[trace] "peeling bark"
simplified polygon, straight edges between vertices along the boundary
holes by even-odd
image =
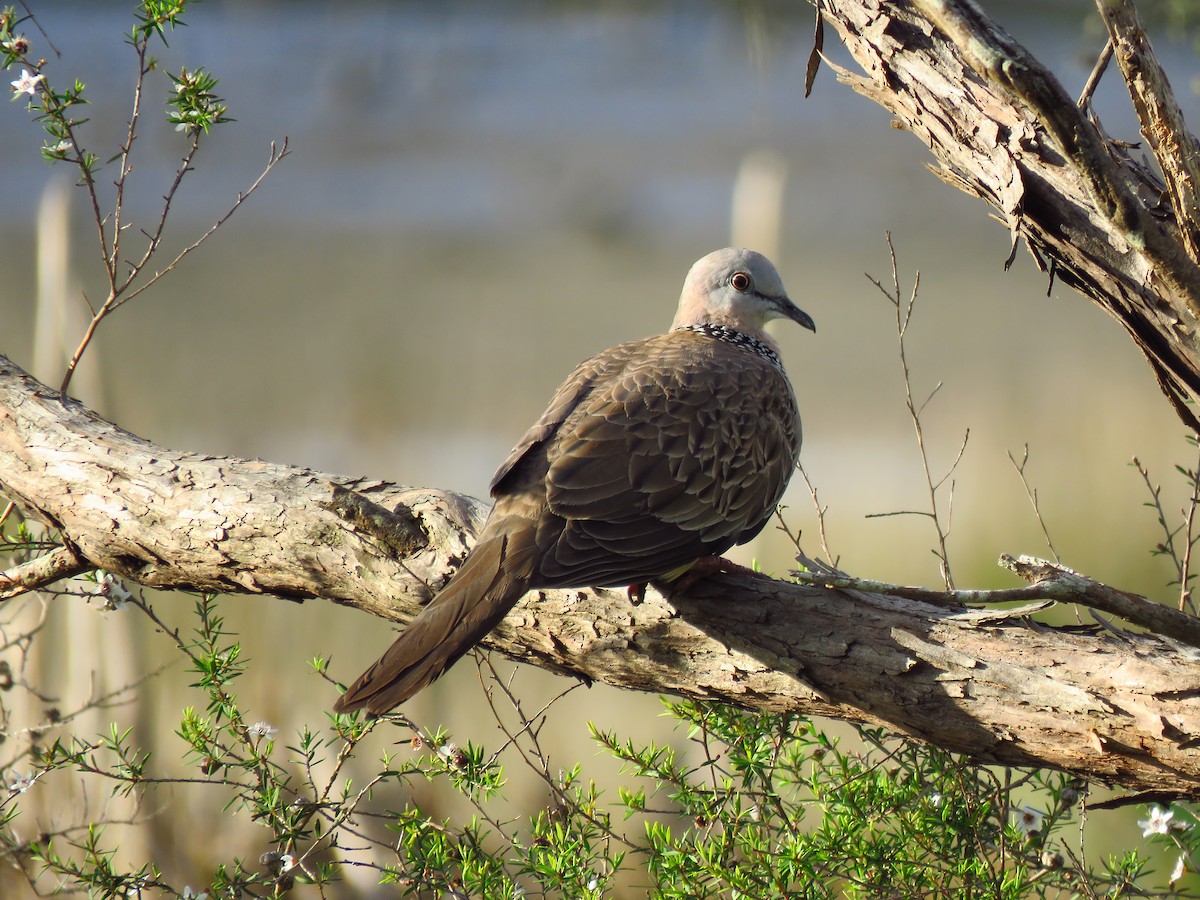
[[[936,157],[929,169],[941,179],[992,206],[1013,235],[1013,254],[1022,237],[1039,268],[1088,297],[1120,321],[1147,358],[1163,390],[1184,424],[1197,431],[1200,424],[1187,402],[1200,399],[1200,269],[1188,251],[1194,207],[1195,140],[1186,130],[1139,21],[1125,0],[1100,2],[1142,125],[1173,189],[1131,157],[1124,144],[1112,141],[1089,110],[1077,106],[1052,74],[974,4],[953,0],[818,0],[817,6],[840,35],[862,74],[838,68],[838,78],[895,115],[897,125],[915,134]]]
[[[1055,767],[1140,790],[1200,795],[1200,651],[1161,637],[1042,626],[1018,614],[936,606],[897,596],[791,585],[763,578],[724,577],[668,600],[652,592],[636,605],[620,590],[536,592],[517,607],[485,644],[514,658],[575,676],[641,691],[664,692],[776,712],[786,710],[882,724],[985,762]],[[330,475],[270,463],[168,450],[140,439],[48,389],[0,356],[0,491],[60,530],[74,558],[147,586],[333,600],[398,622],[410,619],[462,558],[484,511],[478,502],[452,494]]]

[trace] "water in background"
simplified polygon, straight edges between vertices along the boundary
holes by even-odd
[[[1158,537],[1128,459],[1136,454],[1168,480],[1171,462],[1188,458],[1182,431],[1135,349],[1115,323],[1064,288],[1047,286],[1023,253],[1007,274],[1008,234],[982,208],[922,171],[926,149],[824,70],[810,99],[801,96],[812,27],[811,11],[684,2],[593,9],[588,3],[343,4],[205,2],[159,55],[165,69],[208,67],[238,122],[215,130],[178,199],[171,239],[176,248],[195,238],[262,169],[271,142],[288,136],[293,153],[194,259],[103,326],[93,353],[102,361],[102,385],[91,401],[122,426],[168,446],[267,459],[483,494],[493,469],[574,363],[597,349],[666,327],[687,266],[706,251],[728,243],[732,182],[747,155],[769,150],[787,165],[776,260],[793,297],[817,319],[819,333],[777,332],[805,415],[804,464],[828,509],[830,543],[850,572],[897,581],[937,584],[931,532],[923,517],[865,518],[869,513],[928,507],[902,395],[891,308],[862,274],[889,277],[885,230],[892,229],[906,286],[920,268],[922,291],[908,349],[918,395],[943,385],[924,418],[935,469],[946,470],[969,428],[971,440],[955,477],[953,552],[961,585],[1008,584],[993,566],[999,552],[1044,552],[1043,538],[1006,453],[1031,447],[1030,475],[1064,561],[1104,580],[1162,597],[1167,574],[1148,555]],[[306,673],[306,657],[333,654],[335,675],[345,680],[390,639],[388,627],[344,609],[231,597],[225,604],[253,660],[262,662],[241,685],[252,714],[291,732],[329,707],[331,691]],[[19,101],[0,110],[5,215],[0,223],[0,352],[32,365],[33,213],[47,179],[67,174],[38,160],[39,132]],[[62,56],[49,67],[51,80],[84,79],[93,103],[83,140],[104,159],[116,151],[135,63],[120,37],[130,24],[125,3],[56,3],[35,11]],[[1101,40],[1081,24],[1093,7],[1084,1],[995,8],[1008,28],[1054,67],[1072,94],[1082,85]],[[129,199],[140,226],[151,223],[186,140],[158,117],[168,82],[153,79]],[[491,741],[469,663],[411,704],[418,721],[446,721],[463,740]],[[660,727],[655,699],[595,688],[585,707],[605,727],[619,720],[648,735]],[[82,192],[74,193],[74,278],[91,299],[104,296]],[[107,642],[127,627],[136,676],[171,656],[147,633],[107,616],[99,626]],[[168,722],[184,701],[189,677],[175,668],[159,679],[149,702]],[[1187,85],[1196,65],[1189,47],[1159,46],[1194,123],[1200,117]],[[1133,139],[1116,73],[1107,76],[1097,106],[1111,131]],[[556,723],[560,759],[594,758],[580,722]],[[815,518],[806,492],[793,488],[788,516],[815,553]],[[752,549],[769,571],[786,572],[791,553],[779,535],[767,535]],[[561,689],[564,681],[524,670],[519,679],[535,697]],[[538,785],[516,780],[516,802],[537,803]],[[186,619],[187,600],[167,597],[159,605]],[[67,699],[83,697],[84,685],[62,685]]]

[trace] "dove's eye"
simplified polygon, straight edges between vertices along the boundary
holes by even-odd
[[[733,274],[730,279],[730,284],[736,291],[744,293],[750,289],[752,284],[750,276],[744,272],[739,271]]]

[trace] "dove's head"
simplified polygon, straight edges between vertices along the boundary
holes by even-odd
[[[725,248],[708,254],[693,265],[686,278],[672,329],[696,325],[719,324],[773,345],[764,330],[765,323],[778,318],[785,318],[815,332],[815,324],[810,316],[798,308],[787,295],[775,266],[762,253],[740,248]]]

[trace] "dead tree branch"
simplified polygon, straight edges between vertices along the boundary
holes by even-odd
[[[985,762],[1055,767],[1136,789],[1200,797],[1200,651],[1165,637],[1033,624],[1030,608],[1010,612],[939,606],[887,593],[792,585],[767,578],[729,578],[704,584],[669,601],[652,592],[639,605],[617,590],[537,592],[517,607],[486,643],[514,658],[591,681],[775,711],[789,710],[882,724]],[[61,532],[80,564],[104,569],[146,586],[333,600],[394,621],[409,620],[465,554],[483,511],[479,503],[453,494],[322,474],[301,468],[169,450],[131,435],[40,383],[0,356],[0,492]]]
[[[1055,76],[973,3],[947,0],[820,0],[819,7],[840,35],[861,72],[838,69],[838,78],[893,113],[899,126],[915,134],[936,157],[930,169],[943,180],[994,207],[1011,232],[1013,253],[1022,237],[1039,267],[1094,301],[1120,321],[1149,362],[1159,384],[1183,422],[1195,431],[1200,425],[1188,401],[1200,400],[1200,269],[1190,248],[1195,244],[1197,154],[1143,30],[1127,2],[1099,3],[1142,124],[1168,182],[1129,155],[1128,144],[1110,140],[1097,119],[1068,95]]]

